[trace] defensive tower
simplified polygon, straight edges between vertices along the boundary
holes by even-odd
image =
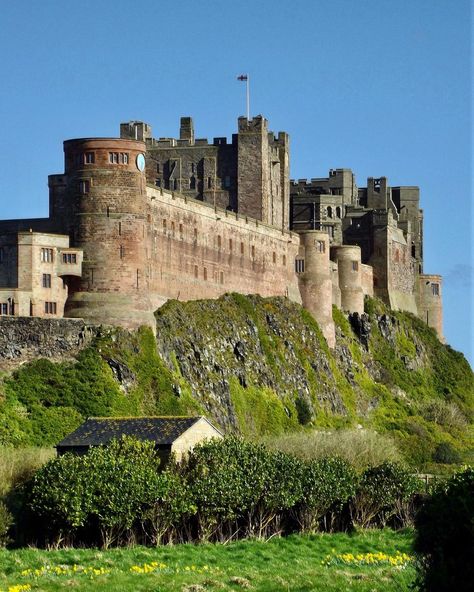
[[[145,172],[145,145],[143,141],[101,138],[67,140],[64,144],[65,160],[65,173],[60,184],[50,180],[52,209],[56,214],[58,229],[70,235],[72,246],[84,249],[83,276],[69,283],[69,294],[65,308],[65,316],[82,318],[91,323],[117,324],[129,328],[135,328],[144,324],[155,326],[148,294],[147,257],[147,206]]]

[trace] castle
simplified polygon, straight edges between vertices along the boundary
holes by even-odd
[[[0,315],[84,318],[85,323],[117,325],[132,329],[144,324],[154,327],[153,311],[170,299],[216,298],[227,292],[258,293],[263,296],[284,296],[303,305],[316,318],[330,347],[335,345],[335,328],[332,318],[332,304],[348,312],[363,312],[364,295],[375,295],[395,309],[406,310],[420,317],[442,337],[441,276],[423,274],[423,219],[417,187],[389,187],[386,178],[368,178],[367,188],[358,188],[351,169],[330,170],[329,177],[289,181],[289,136],[281,131],[275,137],[264,117],[238,118],[238,130],[229,144],[226,137],[215,137],[212,143],[195,137],[193,121],[188,117],[181,118],[179,138],[153,138],[150,125],[137,121],[120,124],[120,138],[89,138],[64,141],[65,173],[49,175],[49,218],[0,221]]]

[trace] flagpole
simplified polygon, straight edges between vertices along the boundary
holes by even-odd
[[[246,79],[246,91],[247,91],[246,95],[247,101],[247,119],[249,122],[250,116],[250,101],[249,82],[249,74],[247,74]]]

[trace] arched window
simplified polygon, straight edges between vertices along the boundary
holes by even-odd
[[[341,217],[341,209],[338,205],[338,207],[336,207],[336,217],[340,219]]]
[[[328,218],[332,218],[333,217],[333,213],[332,208],[333,207],[329,206],[327,208],[327,216]]]

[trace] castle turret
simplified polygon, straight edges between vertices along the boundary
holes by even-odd
[[[329,254],[329,237],[327,233],[319,231],[306,231],[299,234],[302,245],[301,249],[305,259],[301,258],[296,262],[303,305],[316,319],[331,349],[335,346],[335,327],[332,316],[332,284]]]
[[[439,339],[444,343],[443,328],[442,295],[442,276],[436,275],[420,274],[418,277],[418,284],[417,301],[418,315],[426,324],[436,330]]]
[[[357,312],[361,315],[364,311],[364,295],[362,287],[361,258],[361,250],[359,246],[354,246],[345,245],[331,247],[331,259],[336,262],[338,266],[339,286],[341,294],[341,306],[343,310],[352,313]]]
[[[86,322],[119,325],[132,328],[145,324],[155,326],[148,295],[147,256],[147,204],[145,174],[145,142],[122,139],[94,138],[71,140],[64,142],[66,187],[55,195],[54,209],[62,214],[60,222],[63,232],[70,234],[72,246],[82,248],[84,252],[82,277],[71,281],[64,316],[84,318]]]

